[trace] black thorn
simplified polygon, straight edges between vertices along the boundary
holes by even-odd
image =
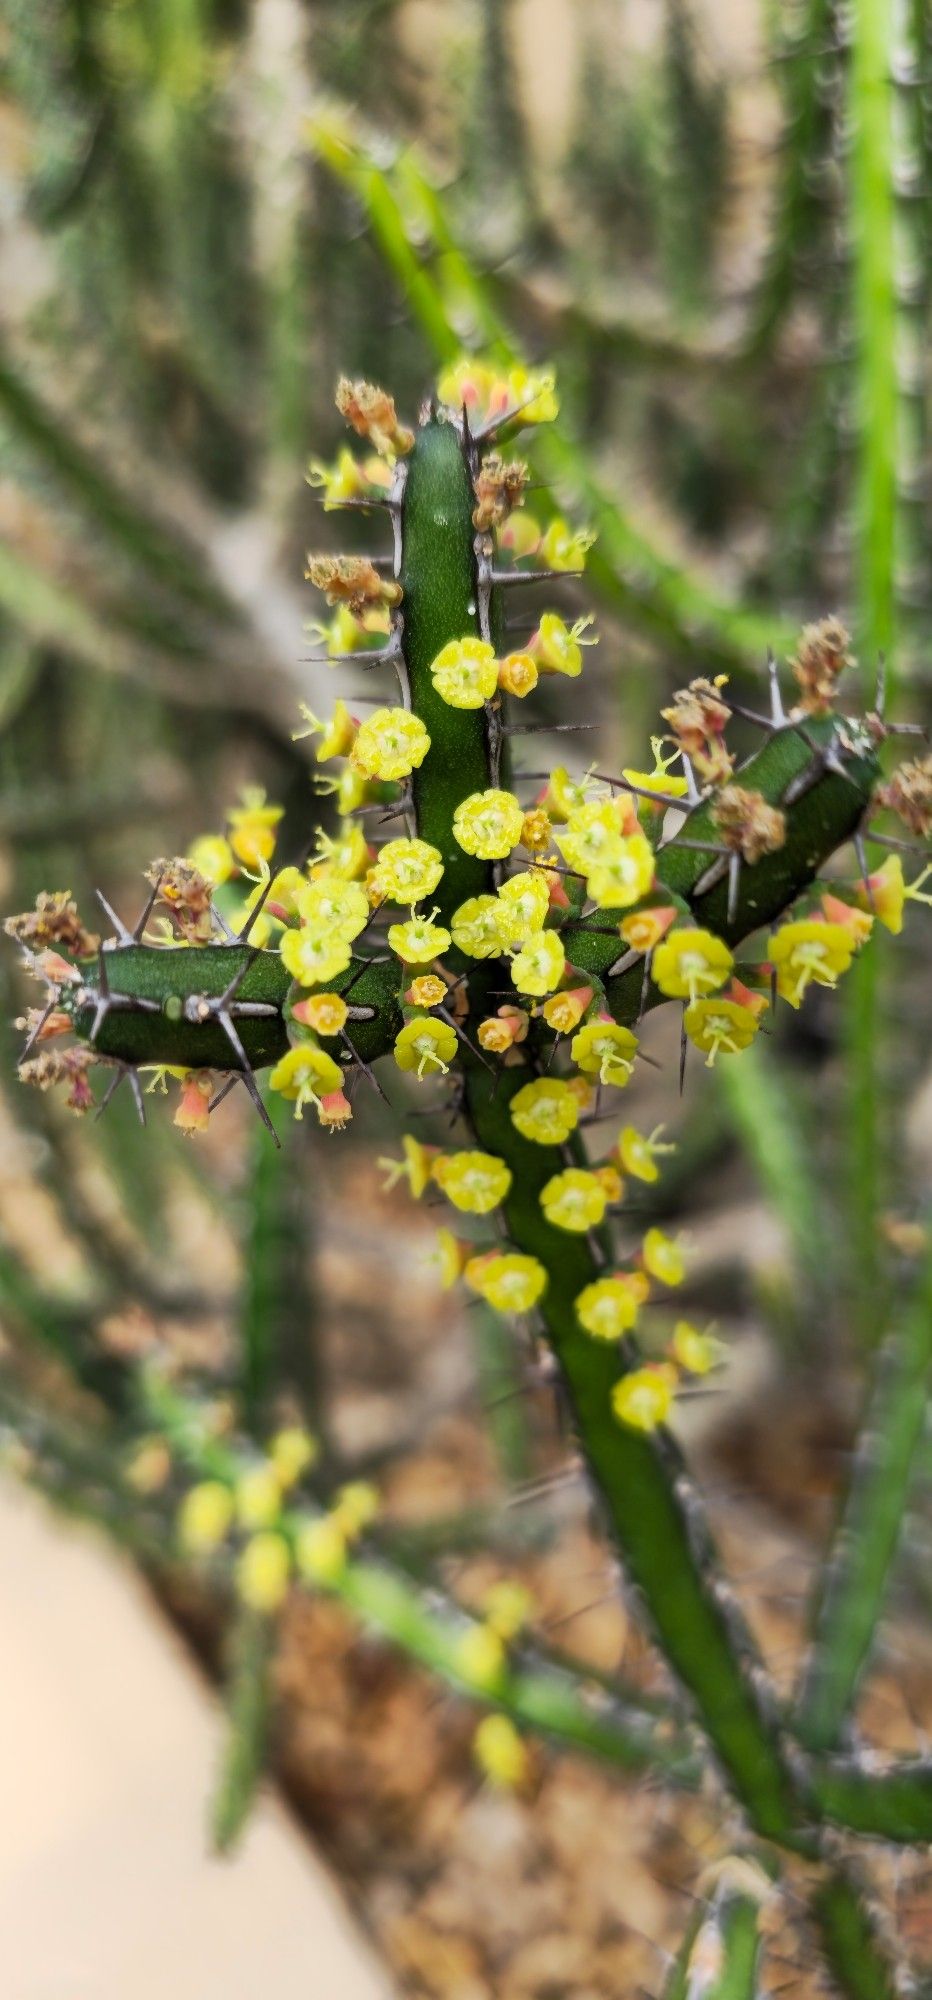
[[[341,1038],[353,1061],[361,1071],[371,1086],[386,1104],[390,1104],[390,1100],[375,1073],[356,1048],[344,1028],[341,1032]]]
[[[208,1106],[208,1114],[212,1113],[225,1099],[233,1089],[238,1079],[237,1074],[230,1075],[220,1089],[210,1100]]]
[[[255,903],[247,915],[245,921],[238,934],[239,942],[244,943],[248,941],[249,935],[254,924],[261,912],[272,887],[273,877],[271,872],[263,885]],[[251,959],[247,961],[247,966],[253,963]],[[244,967],[243,972],[248,968]],[[243,976],[242,972],[239,977]]]
[[[641,992],[638,1019],[639,1023],[645,1012],[649,993],[653,952],[652,948],[644,954]]]
[[[25,1062],[40,1039],[44,1027],[59,1002],[59,995],[56,989],[50,997],[41,1014],[28,1036],[19,1057],[20,1062]]]
[[[681,1098],[684,1090],[688,1041],[685,1024],[686,1008],[684,1004],[681,1023],[680,1053],[679,1062],[679,1094]]]
[[[579,578],[585,573],[581,570],[555,570],[546,568],[530,570],[520,570],[516,568],[508,570],[488,570],[488,580],[492,586],[508,586],[516,584],[544,582],[557,583],[566,580],[574,580]]]
[[[852,841],[855,851],[864,889],[867,896],[871,912],[876,916],[876,906],[862,830],[858,828],[852,836]]]
[[[123,1080],[127,1072],[122,1065],[118,1065],[114,1076],[107,1088],[94,1115],[94,1123],[98,1121],[108,1106]]]
[[[138,943],[142,938],[151,913],[160,892],[163,877],[160,875],[153,887],[132,933],[133,941]]]
[[[268,1111],[263,1101],[257,1085],[254,1072],[248,1058],[237,1030],[228,1012],[217,1012],[216,1018],[226,1035],[240,1063],[242,1079],[260,1117],[270,1133],[277,1148],[281,1145]]]
[[[597,723],[584,724],[554,723],[533,724],[515,723],[506,726],[503,733],[508,736],[538,733],[548,734],[553,733],[575,733],[594,730],[601,726]]]
[[[106,898],[101,890],[97,889],[93,892],[97,900],[111,924],[121,945],[131,945],[138,941],[126,927]]]
[[[494,1072],[496,1066],[489,1062],[479,1048],[474,1045],[454,1017],[445,1007],[438,1005],[433,1011],[437,1014],[451,1027],[458,1038],[490,1073]]]

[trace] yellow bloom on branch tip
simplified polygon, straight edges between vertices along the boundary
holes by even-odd
[[[402,837],[388,842],[379,850],[374,876],[375,884],[380,894],[387,900],[412,907],[435,890],[443,874],[443,861],[438,849],[422,839]]]
[[[602,1084],[623,1087],[629,1082],[638,1045],[637,1039],[629,1029],[611,1020],[597,1019],[586,1024],[575,1033],[571,1046],[572,1059],[585,1074],[597,1075]]]
[[[350,944],[338,934],[320,937],[308,928],[285,930],[279,947],[283,963],[293,978],[304,985],[324,984],[337,977],[348,968],[352,956]]]
[[[538,553],[538,557],[542,565],[558,571],[575,571],[584,569],[587,554],[598,538],[596,531],[590,528],[572,529],[562,517],[556,517],[549,525],[543,537]]]
[[[592,1282],[575,1299],[575,1311],[581,1325],[594,1339],[616,1341],[633,1328],[637,1320],[639,1301],[635,1291],[621,1273]]]
[[[347,1005],[340,994],[326,992],[313,995],[306,999],[298,1002],[292,1007],[292,1015],[300,1024],[325,1037],[337,1036],[345,1025],[348,1015]]]
[[[603,864],[607,864],[622,851],[622,839],[625,825],[629,823],[630,806],[628,801],[619,797],[605,797],[587,800],[570,808],[564,831],[556,835],[556,844],[569,867],[586,876]],[[653,850],[649,849],[651,864],[651,877],[653,872]]]
[[[706,1067],[713,1067],[720,1052],[735,1053],[747,1048],[754,1039],[760,1025],[758,1017],[750,1007],[724,998],[711,997],[694,1001],[686,1008],[683,1024],[687,1035],[700,1050],[707,1053]]]
[[[447,987],[443,979],[435,974],[423,974],[413,979],[404,996],[406,1003],[420,1009],[437,1007],[447,997]]]
[[[508,654],[498,664],[497,677],[499,689],[518,699],[524,699],[535,689],[539,678],[537,665],[530,653],[518,651]]]
[[[453,820],[453,833],[458,843],[467,854],[488,860],[506,858],[519,842],[524,815],[522,807],[511,792],[492,788],[483,792],[469,795],[456,808]]]
[[[557,1145],[563,1143],[576,1128],[579,1114],[578,1100],[566,1082],[557,1078],[545,1077],[527,1083],[516,1093],[509,1107],[512,1122],[521,1135],[532,1142],[543,1145]]]
[[[682,1247],[676,1240],[669,1238],[660,1228],[654,1227],[647,1231],[642,1244],[642,1257],[645,1270],[663,1284],[672,1287],[681,1284],[685,1276],[685,1262]]]
[[[238,1525],[251,1530],[269,1527],[277,1520],[281,1506],[281,1486],[271,1465],[263,1464],[250,1467],[239,1475],[234,1488]]]
[[[733,968],[733,956],[724,942],[708,930],[687,926],[671,931],[655,949],[652,966],[653,979],[662,993],[671,998],[686,998],[692,1002],[723,985]]]
[[[280,1485],[284,1491],[296,1484],[316,1463],[319,1453],[319,1447],[314,1437],[300,1425],[286,1426],[276,1433],[271,1440],[269,1448],[270,1460]]]
[[[316,761],[322,763],[337,757],[349,756],[355,741],[358,725],[342,700],[337,700],[329,722],[318,718],[305,703],[298,705],[305,725],[302,729],[291,732],[295,741],[317,734],[322,738],[316,750]]]
[[[301,1119],[305,1103],[312,1102],[320,1112],[322,1098],[342,1090],[343,1072],[327,1053],[311,1043],[303,1043],[288,1050],[274,1067],[269,1078],[270,1086],[295,1103],[295,1117]]]
[[[629,1175],[648,1183],[656,1183],[660,1172],[657,1162],[659,1156],[674,1152],[677,1148],[671,1143],[660,1143],[660,1134],[665,1130],[661,1124],[647,1137],[638,1132],[633,1126],[624,1127],[618,1141],[618,1153],[622,1169]]]
[[[264,790],[257,788],[246,788],[241,795],[241,803],[228,813],[229,842],[235,856],[245,867],[254,869],[270,859],[274,850],[276,830],[285,808],[267,803]]]
[[[437,1152],[437,1148],[425,1146],[411,1134],[403,1134],[402,1139],[402,1158],[382,1157],[376,1163],[386,1176],[384,1186],[388,1192],[402,1179],[406,1179],[413,1199],[419,1200],[429,1185]]]
[[[453,943],[467,956],[482,959],[498,956],[504,948],[499,926],[501,911],[500,899],[489,894],[467,899],[454,913],[451,920]]]
[[[557,614],[545,613],[541,618],[539,626],[528,647],[541,672],[562,674],[572,678],[578,677],[582,670],[582,647],[598,643],[598,635],[587,632],[593,621],[591,614],[580,618],[570,628]]]
[[[457,1038],[454,1028],[446,1022],[430,1016],[422,1016],[408,1022],[397,1035],[394,1045],[395,1062],[404,1071],[415,1071],[421,1080],[431,1069],[437,1069],[446,1074],[457,1052]]]
[[[414,916],[406,923],[392,925],[388,932],[388,941],[391,949],[405,964],[422,964],[431,962],[441,956],[451,945],[451,933],[444,928],[434,923],[433,918],[439,913],[435,908],[430,918],[423,916]]]
[[[234,1498],[230,1488],[218,1480],[207,1480],[194,1485],[184,1497],[179,1508],[177,1520],[177,1530],[180,1543],[192,1555],[210,1554],[224,1541],[232,1525],[234,1514]]]
[[[630,768],[623,768],[622,777],[640,792],[653,792],[673,798],[683,797],[688,790],[688,783],[684,775],[671,775],[671,767],[680,761],[681,751],[676,747],[665,757],[663,753],[663,737],[651,737],[651,748],[655,760],[654,767],[649,773]],[[649,805],[649,811],[654,812],[656,808]]]
[[[550,888],[546,876],[537,870],[523,870],[507,879],[501,886],[498,896],[499,907],[498,927],[501,938],[508,945],[519,945],[531,935],[542,929],[550,908]]]
[[[453,1664],[455,1672],[470,1685],[485,1689],[493,1688],[500,1679],[506,1664],[505,1646],[497,1633],[487,1625],[474,1623],[462,1635],[456,1644]]]
[[[552,1177],[545,1185],[540,1194],[540,1202],[547,1221],[553,1226],[577,1234],[585,1233],[602,1222],[607,1204],[607,1193],[596,1174],[580,1168],[570,1168]]]
[[[591,986],[585,985],[577,988],[562,989],[543,1002],[541,1013],[548,1026],[557,1034],[567,1034],[575,1030],[594,998],[594,990]]]
[[[253,1536],[242,1551],[236,1569],[237,1590],[241,1601],[251,1609],[264,1615],[270,1615],[280,1609],[287,1595],[290,1577],[291,1561],[288,1545],[281,1535],[266,1531]]]
[[[347,942],[354,940],[366,926],[370,913],[368,899],[360,882],[325,876],[304,884],[296,897],[297,912],[304,924],[326,927],[327,931]]]
[[[500,1158],[478,1150],[466,1150],[461,1152],[440,1155],[433,1164],[433,1179],[456,1208],[462,1212],[489,1214],[506,1198],[512,1183],[512,1172]]]
[[[533,1256],[516,1253],[493,1253],[469,1259],[463,1274],[467,1284],[497,1310],[504,1313],[523,1313],[533,1309],[546,1289],[549,1278],[543,1265]]]
[[[608,851],[587,876],[587,895],[598,907],[608,909],[630,908],[649,892],[654,881],[655,869],[655,852],[644,834],[634,834],[622,838]]]
[[[689,1321],[682,1319],[676,1323],[671,1344],[672,1355],[680,1367],[690,1374],[702,1376],[708,1373],[720,1360],[724,1351],[720,1342],[707,1332],[700,1331]]]
[[[838,978],[849,968],[854,950],[854,941],[847,927],[817,919],[804,919],[783,924],[768,940],[767,957],[776,970],[778,993],[794,1007],[799,1007],[811,982],[834,989]]]
[[[564,946],[557,932],[551,930],[539,932],[528,938],[522,948],[512,959],[511,974],[514,985],[519,992],[535,997],[541,997],[555,991],[564,975],[566,963]]]
[[[407,776],[422,763],[430,746],[430,738],[423,722],[409,711],[402,708],[381,708],[374,711],[360,727],[351,752],[351,762],[365,777],[396,781]]]
[[[481,708],[495,693],[498,682],[498,665],[493,647],[480,639],[469,636],[450,642],[436,655],[429,668],[436,693],[451,707],[464,710]]]
[[[619,1421],[629,1427],[645,1432],[653,1432],[667,1421],[672,1406],[677,1372],[668,1364],[660,1363],[631,1371],[616,1384],[612,1392],[612,1403],[614,1412]]]
[[[485,1716],[477,1726],[473,1741],[473,1752],[476,1763],[490,1783],[504,1790],[519,1790],[527,1780],[530,1768],[530,1760],[527,1748],[509,1717],[500,1713],[492,1713]]]
[[[347,1553],[346,1536],[338,1521],[326,1515],[316,1520],[308,1522],[299,1530],[296,1541],[296,1556],[297,1566],[302,1576],[311,1583],[325,1586],[338,1582],[345,1568]]]

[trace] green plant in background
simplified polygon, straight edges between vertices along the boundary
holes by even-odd
[[[846,1783],[856,1786],[862,1820],[910,1840],[927,1794],[926,1769],[904,1767],[872,1800],[870,1768],[806,1762],[835,1751],[877,1619],[921,1425],[930,1320],[922,1300],[874,1412],[815,1624],[814,1648],[798,1719],[782,1714],[724,1575],[697,1493],[665,1426],[678,1389],[714,1365],[715,1342],[681,1319],[663,1349],[641,1328],[652,1293],[683,1281],[683,1249],[656,1226],[618,1252],[611,1224],[627,1181],[654,1180],[663,1143],[627,1124],[606,1150],[603,1114],[631,1079],[644,1015],[668,1000],[682,1004],[681,1076],[691,1042],[714,1064],[740,1062],[778,998],[799,1009],[811,987],[835,987],[879,922],[899,931],[906,899],[926,901],[927,866],[907,885],[897,837],[882,868],[849,884],[823,872],[877,810],[893,812],[920,841],[932,830],[932,763],[911,757],[882,781],[883,699],[862,719],[839,709],[849,639],[833,618],[802,633],[789,713],[773,669],[762,714],[733,699],[725,677],[693,679],[665,710],[651,769],[573,779],[557,765],[542,784],[520,762],[527,701],[541,682],[579,679],[593,621],[543,610],[512,620],[529,587],[580,571],[593,538],[555,514],[545,525],[524,505],[529,468],[512,450],[514,432],[556,416],[552,375],[468,358],[447,367],[416,431],[399,421],[392,398],[364,382],[341,381],[337,404],[373,455],[314,467],[327,504],[383,512],[393,553],[310,557],[308,573],[333,610],[324,632],[329,658],[396,681],[361,717],[341,697],[326,721],[304,709],[320,763],[336,762],[341,824],[283,865],[275,850],[282,809],[248,790],[221,833],[203,835],[187,857],[154,862],[145,906],[132,932],[103,904],[117,936],[101,944],[67,894],[48,894],[6,925],[49,990],[32,1020],[20,1077],[43,1088],[63,1080],[75,1110],[92,1104],[90,1073],[101,1064],[130,1083],[143,1116],[142,1076],[179,1078],[178,1124],[195,1131],[238,1080],[277,1139],[255,1076],[333,1129],[350,1121],[354,1088],[385,1057],[452,1106],[462,1143],[439,1146],[409,1134],[390,1177],[405,1176],[415,1199],[436,1187],[479,1236],[440,1233],[444,1263],[494,1310],[528,1319],[546,1344],[610,1534],[723,1774],[772,1870],[780,1853],[809,1861],[826,1954],[853,1991],[867,1949],[877,1992],[888,1978],[851,1884],[824,1843]],[[261,1763],[268,1642],[260,1627],[283,1603],[292,1575],[338,1590],[378,1502],[358,1481],[314,1516],[290,1500],[315,1455],[303,1429],[280,1432],[252,1467],[151,1373],[143,1382],[147,1426],[201,1476],[182,1498],[176,1529],[191,1554],[237,1549],[234,1570],[243,1614],[232,1685],[233,1747],[216,1808],[219,1840],[232,1839]],[[719,1888],[684,1952],[682,1982],[712,1940],[736,1991],[753,1989],[757,1911],[770,1885],[749,1863]],[[504,1605],[461,1642],[459,1679],[527,1719],[519,1697],[506,1701],[509,1646],[524,1620]],[[521,1740],[481,1724],[476,1753],[500,1782],[521,1777]],[[763,739],[739,764],[728,734],[738,719]]]

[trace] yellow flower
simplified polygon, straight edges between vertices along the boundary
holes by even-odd
[[[526,938],[542,929],[550,907],[550,890],[546,876],[537,870],[524,870],[510,877],[501,886],[498,896],[498,931],[506,945],[520,945]]]
[[[378,1490],[370,1483],[360,1479],[346,1483],[339,1489],[331,1516],[341,1530],[348,1543],[352,1543],[377,1517],[380,1505]]]
[[[685,1261],[680,1243],[668,1237],[656,1226],[647,1231],[642,1244],[642,1255],[644,1267],[649,1274],[668,1286],[672,1287],[681,1284],[685,1276]]]
[[[523,810],[513,793],[492,788],[483,792],[469,795],[456,808],[453,820],[453,833],[458,843],[466,853],[486,860],[506,858],[519,841],[523,819]]]
[[[860,909],[865,910],[875,917],[893,934],[899,934],[902,930],[904,905],[907,895],[900,856],[893,854],[888,857],[881,867],[869,876],[869,892],[867,885],[859,885],[855,896]],[[210,873],[200,863],[202,873]]]
[[[664,1129],[663,1125],[656,1127],[648,1137],[640,1133],[632,1126],[624,1127],[618,1140],[618,1153],[622,1168],[629,1175],[648,1183],[657,1182],[660,1171],[657,1162],[658,1156],[676,1151],[674,1144],[660,1143],[660,1135]]]
[[[600,1018],[587,1023],[574,1035],[571,1045],[572,1059],[586,1075],[598,1075],[601,1084],[623,1087],[629,1082],[638,1045],[637,1039],[629,1029],[609,1019]]]
[[[345,825],[339,838],[335,840],[321,830],[317,835],[316,851],[319,858],[310,865],[309,873],[314,881],[325,879],[358,880],[367,873],[372,856],[360,825]]]
[[[415,978],[404,994],[407,1004],[420,1008],[430,1009],[437,1006],[446,998],[447,988],[443,979],[434,974],[424,974]]]
[[[483,1718],[477,1726],[473,1740],[473,1752],[477,1765],[492,1784],[504,1790],[519,1790],[527,1780],[530,1768],[530,1759],[526,1746],[509,1717],[500,1713],[490,1713]]]
[[[676,1371],[668,1364],[655,1364],[636,1369],[624,1376],[615,1386],[612,1393],[612,1403],[615,1415],[626,1426],[645,1432],[652,1432],[665,1423],[670,1413],[676,1382]]]
[[[557,614],[545,613],[541,618],[538,630],[531,640],[528,650],[535,656],[540,672],[557,673],[574,678],[579,676],[582,669],[582,647],[598,643],[597,635],[588,636],[588,628],[594,623],[591,615],[580,618],[570,628]]]
[[[315,993],[308,998],[295,1004],[291,1010],[294,1018],[317,1034],[327,1037],[337,1036],[345,1025],[348,1015],[347,1005],[340,994],[333,992]]]
[[[556,517],[548,526],[538,552],[541,563],[558,571],[575,571],[584,569],[586,555],[597,539],[596,531],[588,528],[572,530],[562,517]]]
[[[329,722],[323,721],[304,703],[299,703],[299,709],[305,724],[305,728],[291,732],[295,741],[317,733],[322,737],[315,754],[317,762],[322,763],[337,757],[347,757],[352,750],[359,727],[342,700],[337,700]]]
[[[337,977],[348,968],[352,957],[350,945],[339,933],[318,937],[315,932],[307,928],[285,930],[281,940],[280,952],[284,965],[294,979],[304,985],[324,984]]]
[[[234,1490],[238,1524],[244,1528],[252,1530],[270,1527],[278,1518],[281,1508],[281,1486],[271,1465],[263,1463],[249,1468],[238,1477]]]
[[[524,1138],[543,1145],[557,1145],[566,1140],[578,1123],[579,1109],[578,1101],[567,1083],[557,1078],[545,1077],[526,1083],[516,1094],[509,1107],[512,1122]]]
[[[619,1274],[594,1281],[584,1288],[575,1301],[576,1315],[584,1329],[594,1338],[607,1341],[616,1341],[633,1328],[637,1319],[639,1302],[632,1288],[625,1280],[624,1276]]]
[[[196,839],[189,850],[186,858],[213,887],[219,887],[228,881],[235,867],[235,858],[229,842],[221,835],[207,834]]]
[[[490,894],[467,899],[453,914],[451,924],[454,945],[468,956],[482,960],[500,955],[503,945],[499,927],[501,906],[498,898]]]
[[[680,1319],[675,1325],[671,1346],[673,1357],[682,1369],[694,1375],[701,1376],[707,1374],[720,1360],[723,1350],[720,1342],[707,1332],[702,1332],[685,1319]]]
[[[443,874],[443,863],[439,849],[420,839],[403,837],[386,843],[379,851],[374,877],[378,891],[387,900],[412,907],[435,890]]]
[[[306,1102],[314,1103],[320,1114],[321,1100],[331,1094],[342,1090],[343,1072],[327,1053],[311,1043],[303,1043],[288,1050],[274,1067],[269,1078],[270,1086],[296,1104],[295,1117],[301,1119]]]
[[[705,929],[687,926],[673,930],[655,949],[652,967],[653,977],[661,992],[671,998],[687,998],[692,1002],[702,995],[717,989],[725,982],[733,968],[733,957],[727,946],[717,936]]]
[[[849,969],[854,949],[854,941],[846,927],[815,918],[785,923],[767,942],[767,957],[776,969],[778,991],[792,1006],[799,1007],[810,982],[834,989],[840,975]]]
[[[360,934],[369,920],[370,910],[365,891],[359,882],[324,876],[304,885],[296,899],[299,916],[304,924],[323,926],[342,940],[350,942]]]
[[[522,365],[514,365],[508,371],[505,383],[505,409],[520,409],[521,425],[539,424],[553,421],[559,412],[559,403],[556,392],[554,371],[546,369],[530,369]]]
[[[519,992],[537,997],[554,992],[564,975],[566,963],[564,948],[557,931],[542,931],[528,938],[522,948],[512,960],[511,973],[513,983]]]
[[[505,1006],[498,1009],[496,1015],[482,1020],[477,1029],[477,1039],[481,1047],[489,1052],[502,1054],[526,1038],[530,1017],[521,1009]]]
[[[563,989],[544,1001],[541,1013],[548,1026],[557,1034],[570,1033],[576,1028],[593,999],[594,989],[590,986],[582,986],[577,988]]]
[[[526,652],[517,651],[507,655],[498,663],[497,678],[499,689],[519,699],[525,699],[536,687],[538,680],[538,668],[532,656]]]
[[[420,1080],[432,1066],[446,1074],[457,1053],[457,1038],[454,1028],[446,1022],[430,1016],[419,1016],[407,1023],[396,1036],[394,1047],[395,1060],[399,1068],[405,1071],[415,1070]]]
[[[677,911],[673,905],[654,905],[629,915],[621,921],[619,927],[620,935],[630,947],[642,953],[652,951],[676,921]]]
[[[333,467],[316,458],[311,459],[306,476],[307,483],[323,492],[323,509],[329,511],[340,506],[348,499],[371,497],[375,488],[383,483],[371,477],[372,460],[363,465],[357,461],[347,446],[340,449]]]
[[[203,1555],[213,1551],[224,1541],[232,1525],[234,1514],[234,1499],[230,1488],[218,1480],[207,1480],[194,1485],[184,1497],[179,1508],[177,1523],[178,1536],[182,1546],[192,1555]]]
[[[439,913],[435,908],[430,918],[423,916],[413,916],[409,922],[392,925],[388,930],[388,941],[391,949],[407,964],[418,964],[427,963],[441,956],[451,945],[451,933],[444,928],[435,924],[432,919]]]
[[[385,1187],[388,1192],[402,1179],[407,1179],[411,1196],[418,1201],[426,1190],[431,1180],[437,1149],[425,1146],[411,1135],[405,1133],[402,1137],[402,1159],[387,1157],[380,1158],[376,1163],[386,1174]]]
[[[296,1562],[301,1575],[311,1582],[320,1585],[329,1585],[339,1581],[346,1564],[347,1546],[344,1530],[334,1517],[325,1515],[318,1519],[306,1522],[299,1531],[296,1540]]]
[[[256,868],[270,859],[274,850],[276,829],[284,811],[283,807],[267,804],[264,789],[249,787],[242,792],[240,804],[228,813],[230,845],[238,861],[248,868]]]
[[[436,655],[429,668],[436,692],[451,707],[464,710],[481,708],[495,693],[498,682],[498,665],[493,646],[475,637],[466,637],[450,642]]]
[[[534,1610],[534,1602],[530,1592],[521,1582],[505,1578],[491,1585],[482,1601],[482,1611],[486,1623],[506,1645],[510,1644],[527,1624]]]
[[[387,780],[403,779],[422,764],[430,745],[430,737],[421,719],[404,708],[386,708],[376,709],[360,727],[351,754],[352,765],[366,777]]]
[[[654,768],[649,772],[625,768],[622,773],[625,780],[640,791],[656,792],[675,799],[684,796],[688,790],[688,780],[682,775],[671,776],[671,766],[680,761],[681,751],[675,747],[665,758],[663,754],[663,737],[651,737],[651,749],[655,758]],[[656,807],[650,807],[650,811],[656,811]]]
[[[585,876],[617,854],[621,845],[625,806],[619,798],[598,798],[571,807],[564,831],[555,836],[556,844],[570,868]]]
[[[724,998],[698,999],[687,1007],[684,1017],[685,1032],[700,1050],[707,1053],[706,1067],[713,1067],[719,1052],[737,1053],[750,1045],[760,1026],[758,1017],[750,1007]]]
[[[471,1254],[472,1246],[466,1243],[447,1228],[442,1227],[437,1231],[435,1256],[439,1265],[441,1289],[446,1291],[452,1288],[461,1278]]]
[[[281,1607],[287,1595],[291,1568],[291,1559],[288,1545],[281,1535],[266,1531],[252,1536],[240,1555],[236,1572],[237,1591],[242,1601],[251,1609],[265,1615],[271,1615]]]
[[[270,1459],[280,1486],[284,1490],[291,1488],[315,1465],[319,1454],[319,1448],[313,1436],[301,1426],[293,1425],[282,1428],[271,1439],[269,1450]]]
[[[496,1309],[504,1313],[522,1313],[531,1310],[537,1303],[547,1287],[548,1277],[543,1265],[533,1256],[516,1253],[492,1253],[471,1259],[464,1268],[466,1283]]]
[[[553,821],[559,824],[567,823],[572,812],[587,802],[586,788],[589,773],[581,780],[572,779],[566,768],[557,766],[551,771],[545,791],[541,796],[540,804],[544,807]]]
[[[548,813],[541,807],[535,807],[525,813],[522,823],[520,845],[533,854],[542,854],[550,845],[552,829]]]
[[[629,908],[649,892],[654,879],[655,867],[654,851],[644,834],[632,834],[623,838],[589,873],[587,879],[587,895],[600,908]]]
[[[541,1191],[540,1200],[546,1219],[554,1226],[573,1233],[584,1233],[602,1222],[607,1204],[607,1193],[595,1173],[579,1168],[570,1168],[552,1177]]]
[[[482,1151],[467,1150],[439,1156],[433,1166],[433,1179],[456,1208],[462,1212],[485,1214],[491,1212],[506,1198],[512,1183],[511,1171],[501,1159]]]
[[[473,1623],[460,1637],[455,1647],[454,1670],[468,1684],[485,1689],[493,1688],[500,1679],[506,1664],[505,1648],[499,1635],[487,1625]]]
[[[558,412],[553,371],[531,370],[517,364],[505,371],[498,362],[485,362],[471,356],[465,356],[447,366],[438,379],[438,398],[459,416],[464,406],[473,429],[497,416],[504,416],[520,407],[520,422],[526,424],[551,421]]]

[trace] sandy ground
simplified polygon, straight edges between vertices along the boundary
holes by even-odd
[[[264,1797],[234,1860],[216,1861],[207,1854],[203,1818],[222,1725],[215,1705],[127,1564],[88,1532],[59,1524],[37,1501],[5,1482],[0,1485],[0,1629],[3,1633],[0,1714],[0,1926],[3,2000],[232,2000],[273,1992],[276,2000],[391,2000],[389,1983],[350,1922],[335,1887],[278,1801]]]

